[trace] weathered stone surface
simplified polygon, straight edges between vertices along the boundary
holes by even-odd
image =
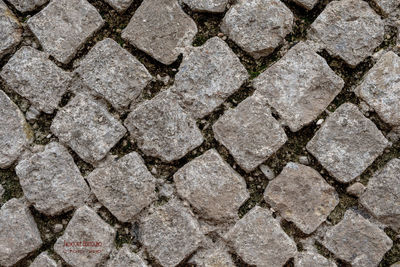
[[[281,228],[278,221],[274,219],[271,212],[267,209],[257,206],[250,211],[231,228],[225,236],[225,238],[243,260],[249,264],[265,267],[272,266],[283,266],[290,258],[295,256],[297,252],[296,244]]]
[[[47,54],[35,49],[31,47],[26,46],[19,49],[3,68],[0,74],[10,88],[23,97],[29,100],[33,106],[37,109],[51,114],[57,108],[62,96],[66,91],[71,80],[71,75],[60,68],[49,59]]]
[[[50,0],[8,0],[8,2],[14,6],[18,11],[22,12],[26,12],[33,11],[39,7],[47,3]]]
[[[83,178],[71,155],[68,153],[67,149],[58,143],[54,142],[45,146],[44,151],[31,154],[19,162],[15,169],[24,193],[25,198],[40,212],[53,216],[82,205],[89,195],[90,190]]]
[[[214,123],[213,128],[215,138],[228,149],[238,164],[246,171],[252,171],[280,148],[287,141],[287,137],[284,131],[278,122],[273,117],[270,110],[266,105],[265,98],[257,93],[241,102],[235,109],[229,110]]]
[[[346,191],[347,193],[354,196],[359,197],[363,194],[366,188],[362,183],[358,182],[356,182],[347,188]]]
[[[311,252],[305,251],[307,252],[302,252],[298,253],[294,259],[294,266],[297,267],[336,267],[337,265],[333,262],[325,258],[321,255],[317,253]]]
[[[209,39],[202,47],[193,47],[184,57],[178,73],[176,74],[174,85],[170,90],[179,96],[181,106],[186,110],[191,113],[194,118],[200,118],[209,114],[232,94],[239,89],[248,76],[247,71],[241,63],[239,59],[222,39],[216,37]]]
[[[137,142],[140,149],[146,154],[150,156],[157,157],[167,162],[179,159],[202,143],[204,139],[194,120],[188,115],[182,109],[169,91],[164,91],[152,99],[144,102],[137,106],[128,116],[124,123],[130,133],[131,138],[133,142]]]
[[[311,25],[308,36],[321,44],[332,56],[336,56],[341,58],[351,66],[354,67],[366,58],[371,55],[376,47],[381,44],[384,38],[384,24],[379,15],[375,13],[373,9],[369,6],[367,2],[360,0],[346,0],[342,1],[331,1],[324,10]]]
[[[375,3],[385,15],[389,15],[391,13],[396,10],[396,8],[400,5],[400,1],[398,0],[373,0]]]
[[[70,62],[77,52],[94,33],[103,26],[104,22],[100,15],[94,7],[85,0],[60,0],[56,1],[52,1],[41,11],[29,19],[27,23],[32,32],[37,38],[45,51],[52,55],[56,59],[62,63],[66,63]]]
[[[285,167],[279,175],[272,181],[268,185],[264,194],[265,201],[271,205],[273,209],[279,211],[282,217],[289,221],[293,222],[300,230],[307,234],[314,232],[319,225],[326,220],[328,216],[333,210],[339,202],[339,199],[335,189],[326,182],[317,171],[307,166],[290,162]]]
[[[128,245],[124,245],[118,252],[117,254],[112,256],[110,260],[108,260],[105,266],[108,267],[122,267],[126,266],[139,267],[146,267],[148,266],[143,259],[139,257],[136,253],[132,252]]]
[[[109,113],[105,107],[91,99],[83,95],[77,95],[64,107],[59,111],[53,120],[50,130],[57,136],[61,142],[66,144],[72,149],[84,160],[91,163],[98,161],[105,157],[108,152],[126,133],[126,129]]]
[[[1,184],[0,185],[0,203],[3,201],[1,200],[3,196],[3,195],[5,192],[5,190]]]
[[[29,267],[57,267],[57,263],[49,256],[47,252],[42,252],[39,256],[38,255]]]
[[[393,159],[380,171],[375,174],[368,182],[367,189],[360,199],[360,203],[372,213],[376,217],[396,230],[400,230],[400,207],[399,203],[400,195],[400,159]]]
[[[122,38],[123,38],[138,48],[162,63],[168,65],[174,62],[186,47],[190,46],[197,31],[197,27],[195,23],[181,8],[176,0],[144,0],[137,10],[126,28],[122,32]]]
[[[11,199],[2,206],[0,210],[0,265],[7,266],[11,266],[31,252],[39,248],[42,244],[42,242],[38,228],[29,210],[29,209],[21,199]]]
[[[385,232],[358,214],[350,210],[347,210],[341,222],[336,225],[327,231],[322,244],[339,258],[348,262],[355,267],[370,267],[377,266],[385,253],[392,247],[392,241],[385,233]]]
[[[239,46],[255,58],[266,56],[273,52],[275,48],[282,44],[286,35],[292,31],[293,21],[294,20],[292,12],[280,0],[239,0],[236,4],[232,6],[226,14],[221,25],[221,30],[226,34]]]
[[[0,0],[0,59],[6,54],[12,51],[17,44],[19,44],[22,39],[22,29],[21,25],[16,17],[2,0]]]
[[[133,0],[105,0],[108,4],[116,10],[121,13],[128,9],[131,4],[132,4]]]
[[[220,245],[216,245],[211,247],[203,249],[199,249],[194,256],[190,259],[189,263],[194,264],[199,267],[235,267],[235,265],[232,259],[232,258],[225,247]]]
[[[400,262],[396,262],[395,264],[390,265],[390,267],[400,267]]]
[[[197,249],[203,238],[203,234],[201,233],[199,224],[189,210],[185,207],[176,199],[171,199],[167,204],[157,207],[153,213],[141,219],[140,234],[139,235],[144,246],[150,254],[154,256],[159,263],[164,266],[175,266]]]
[[[374,109],[385,122],[394,126],[400,126],[400,58],[394,53],[390,51],[383,55],[379,60],[369,71],[364,78],[361,84],[355,90],[356,94],[366,102],[370,107]]]
[[[199,12],[207,12],[220,13],[224,12],[226,7],[228,3],[228,0],[183,0],[183,4],[184,3],[189,6],[192,10]]]
[[[140,155],[135,152],[132,152],[117,160],[111,162],[102,167],[100,167],[91,172],[87,178],[90,185],[91,189],[95,194],[98,200],[119,220],[123,222],[128,222],[133,220],[134,216],[156,199],[155,186],[155,179],[147,169]]]
[[[318,2],[318,0],[292,0],[292,1],[306,9],[309,10],[313,9],[314,7]]]
[[[0,168],[6,168],[10,166],[19,156],[24,148],[31,142],[32,138],[32,134],[26,121],[22,113],[19,109],[4,92],[0,89]]]
[[[221,157],[215,149],[211,149],[185,165],[174,174],[174,180],[178,193],[182,198],[187,200],[198,212],[202,216],[208,219],[219,221],[229,220],[238,218],[238,210],[243,203],[249,198],[249,193],[247,192],[245,180],[228,165]]]
[[[324,111],[329,104],[336,96],[340,92],[344,85],[344,81],[333,72],[328,65],[325,60],[304,43],[300,43],[295,46],[281,59],[265,71],[254,80],[254,87],[263,95],[267,98],[268,102],[279,114],[284,123],[288,125],[293,132],[297,131],[317,118],[320,113]]]
[[[312,155],[316,157],[323,167],[340,182],[347,183],[353,180],[358,176],[382,153],[389,143],[373,122],[363,116],[356,106],[349,103],[344,103],[334,113],[329,116],[322,126],[307,145],[306,148]]]
[[[108,38],[97,43],[89,52],[81,62],[76,71],[82,79],[85,85],[106,99],[112,104],[114,108],[119,109],[127,107],[131,101],[137,98],[152,78],[150,74],[145,67],[133,56],[112,39]]]
[[[94,267],[107,258],[107,257],[114,248],[114,241],[116,234],[115,230],[98,216],[93,210],[86,206],[83,206],[76,210],[63,235],[58,239],[54,245],[54,251],[62,257],[69,265],[76,266],[83,266]]]

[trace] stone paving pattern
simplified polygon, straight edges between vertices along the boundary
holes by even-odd
[[[108,266],[171,266],[230,267],[239,266],[294,267],[395,267],[400,265],[400,0],[5,0],[0,0],[0,266]]]

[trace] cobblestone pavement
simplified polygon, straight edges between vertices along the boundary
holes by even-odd
[[[346,267],[400,266],[400,0],[35,0],[0,0],[0,266],[167,266],[190,266],[213,267],[247,266]]]

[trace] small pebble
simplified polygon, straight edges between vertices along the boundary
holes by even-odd
[[[320,125],[325,121],[323,119],[319,119],[316,123],[316,125]]]
[[[61,224],[55,224],[54,227],[54,233],[58,233],[62,231],[63,229],[63,225]]]
[[[269,166],[265,165],[260,165],[260,169],[267,178],[269,180],[273,180],[275,178],[275,174],[274,172]]]
[[[366,188],[364,185],[359,182],[357,182],[347,187],[346,192],[351,195],[358,197],[360,197],[364,192]]]
[[[303,164],[304,165],[309,165],[310,161],[309,163],[309,160],[307,156],[300,156],[299,159],[299,163]]]

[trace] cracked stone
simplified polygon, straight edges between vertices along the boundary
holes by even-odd
[[[102,167],[96,169],[88,175],[87,179],[90,185],[91,189],[94,193],[99,201],[119,220],[123,222],[129,222],[133,220],[136,214],[149,205],[156,199],[155,184],[155,179],[148,170],[142,158],[136,152],[132,152],[117,160],[114,160]]]
[[[25,157],[18,164],[15,169],[16,173],[18,177],[26,199],[39,211],[47,215],[53,216],[83,205],[85,200],[89,197],[90,190],[82,176],[72,157],[68,152],[67,149],[58,143],[54,142],[45,146],[44,151],[35,153]]]
[[[388,15],[396,10],[396,9],[400,4],[400,0],[373,0],[373,1],[379,8],[383,13],[383,14]]]
[[[375,174],[369,181],[365,192],[360,199],[360,203],[374,216],[397,231],[400,229],[400,207],[399,203],[400,195],[400,159],[393,159],[380,171]]]
[[[108,260],[105,266],[108,267],[121,267],[125,266],[140,267],[146,267],[148,266],[143,259],[139,257],[136,253],[132,252],[129,246],[127,245],[123,245],[123,247],[119,250],[117,254],[112,256],[110,260]]]
[[[356,106],[350,103],[344,103],[337,110],[328,117],[322,126],[308,143],[306,148],[334,178],[340,182],[346,183],[350,182],[360,175],[378,156],[382,154],[384,149],[390,144],[372,121],[363,116]]]
[[[188,163],[176,172],[173,177],[178,193],[182,198],[187,200],[198,212],[202,216],[208,219],[219,221],[238,219],[238,211],[241,205],[249,198],[249,194],[246,188],[246,181],[228,165],[222,158],[215,149],[211,149]]]
[[[178,95],[182,107],[187,111],[191,113],[194,118],[201,118],[211,113],[214,109],[220,105],[231,95],[240,88],[243,83],[248,77],[248,73],[238,58],[224,41],[217,37],[209,39],[202,47],[194,47],[184,56],[178,72],[175,77],[174,85],[171,89],[172,92]]]
[[[313,9],[314,7],[318,2],[318,0],[292,0],[292,1],[306,9],[309,10]]]
[[[76,71],[80,76],[85,85],[109,101],[115,109],[120,109],[125,108],[135,99],[140,95],[142,91],[151,80],[152,77],[143,64],[142,64],[132,55],[112,39],[108,38],[97,43],[89,52],[81,62]]]
[[[168,162],[182,158],[190,151],[202,144],[204,139],[194,120],[180,107],[173,94],[168,91],[164,91],[152,99],[144,102],[137,106],[128,116],[124,123],[130,133],[130,137],[134,143],[136,141],[139,147],[146,155],[156,157]]]
[[[381,44],[384,39],[384,24],[379,15],[374,12],[367,2],[360,0],[345,0],[341,1],[331,1],[324,10],[312,24],[308,34],[309,38],[318,42],[333,56],[339,57],[345,61],[353,68],[373,53],[374,49]]]
[[[354,196],[359,197],[363,194],[366,189],[366,188],[362,183],[358,182],[355,183],[349,186],[346,190],[347,193]]]
[[[299,43],[288,51],[280,60],[265,71],[254,80],[254,86],[260,93],[266,97],[268,102],[278,113],[283,121],[290,127],[291,131],[295,132],[316,119],[334,99],[344,86],[344,82],[328,65],[325,60],[304,43]]]
[[[310,234],[316,230],[320,224],[324,222],[340,201],[334,187],[330,186],[317,171],[310,167],[303,165],[290,162],[284,168],[280,174],[273,180],[269,183],[265,191],[264,196],[265,201],[275,210],[279,211],[283,218],[294,223],[303,233]]]
[[[190,46],[197,32],[197,28],[196,24],[181,8],[177,0],[144,0],[133,16],[128,25],[122,32],[122,38],[162,63],[168,65],[177,60],[178,56],[182,53],[185,48]]]
[[[21,42],[23,29],[19,21],[7,6],[2,0],[0,0],[0,60],[4,56],[9,53]]]
[[[50,0],[8,0],[8,2],[14,6],[17,10],[23,13],[33,11],[47,3]]]
[[[170,201],[162,206],[157,207],[154,212],[149,215],[142,218],[140,229],[141,242],[149,253],[163,266],[175,266],[194,252],[199,247],[200,243],[203,239],[203,235],[200,229],[199,224],[190,211],[177,199],[171,199]]]
[[[385,232],[361,216],[353,211],[347,210],[342,221],[327,231],[324,237],[322,244],[339,258],[348,262],[355,267],[374,267],[378,265],[384,255],[392,246],[392,241],[385,233]]]
[[[83,206],[76,210],[63,235],[58,239],[54,245],[54,251],[59,255],[70,265],[75,267],[82,266],[94,267],[106,259],[114,248],[114,240],[117,232],[108,224],[102,220],[100,216],[90,208],[86,206]],[[90,252],[92,251],[96,251],[96,253]]]
[[[27,205],[20,199],[16,199],[14,198],[5,203],[0,210],[0,265],[7,266],[11,266],[32,252],[40,248],[42,242],[39,231]]]
[[[96,9],[90,3],[85,0],[60,0],[56,1],[52,1],[42,10],[27,21],[28,26],[40,43],[45,51],[51,55],[57,60],[65,64],[69,63],[86,41],[98,30],[104,25],[104,21]]]
[[[228,241],[230,245],[236,252],[246,263],[262,267],[277,266],[283,266],[288,260],[296,255],[297,251],[296,244],[281,228],[278,221],[274,219],[271,212],[267,209],[257,206],[251,210],[231,228],[224,238]]]
[[[365,101],[368,105],[374,109],[377,113],[385,122],[394,126],[400,126],[400,57],[390,51],[383,55],[380,59],[369,71],[363,79],[361,84],[355,90],[356,94]]]
[[[312,252],[305,251],[307,252],[302,252],[298,253],[294,259],[294,266],[297,267],[317,267],[315,266],[322,267],[337,267],[337,265],[333,262],[327,259],[318,253]]]
[[[287,137],[284,131],[278,122],[273,117],[270,110],[266,105],[266,99],[257,93],[241,102],[236,108],[229,110],[214,123],[213,130],[216,140],[225,146],[230,152],[238,164],[247,172],[249,172],[255,169],[278,150],[287,141]]]
[[[69,83],[71,82],[71,75],[60,68],[49,59],[47,54],[35,49],[31,47],[26,46],[19,49],[3,68],[0,75],[11,89],[23,97],[29,100],[33,107],[39,110],[49,114],[54,112],[62,98],[63,94],[67,91]]]
[[[127,10],[130,6],[132,4],[133,0],[105,0],[106,4],[107,3],[113,8],[119,12],[122,13]]]
[[[32,140],[33,135],[30,130],[29,126],[25,120],[24,116],[17,106],[1,89],[0,91],[0,168],[6,168],[12,165],[14,162],[20,155],[25,147],[27,147]]]
[[[38,255],[29,267],[57,267],[57,263],[49,256],[47,252],[42,252],[39,256]]]
[[[66,144],[72,149],[85,161],[92,163],[103,159],[111,148],[125,135],[126,131],[122,124],[111,115],[104,106],[83,95],[77,95],[64,107],[58,112],[52,123],[50,128],[53,134],[57,136],[61,142]]]
[[[205,12],[220,13],[224,12],[226,7],[228,3],[228,0],[183,0],[183,4],[184,3],[190,7],[193,11],[200,12]]]
[[[286,35],[292,31],[294,18],[292,12],[279,0],[240,0],[229,9],[224,18],[221,25],[221,30],[233,41],[244,50],[257,59],[263,56],[267,56],[273,52],[275,48],[282,44]]]

